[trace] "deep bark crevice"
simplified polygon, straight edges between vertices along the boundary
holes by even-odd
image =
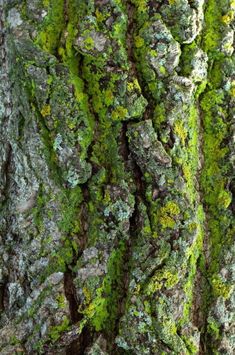
[[[0,285],[0,312],[4,312],[5,308],[6,300],[7,292],[6,294],[7,286],[7,280],[1,280]]]
[[[84,328],[82,332],[79,336],[79,339],[74,340],[71,344],[66,347],[66,355],[73,355],[75,354],[80,355],[84,355],[86,350],[92,342],[93,340],[93,336],[92,336],[90,331],[86,328]]]
[[[77,322],[82,318],[80,314],[79,316],[78,309],[78,301],[76,296],[76,292],[73,280],[74,277],[71,270],[68,267],[67,270],[64,274],[64,285],[65,295],[69,303],[70,312],[71,322],[73,324]]]
[[[88,239],[87,231],[88,227],[87,220],[87,204],[89,200],[89,190],[86,182],[81,187],[83,196],[83,200],[82,204],[80,208],[80,213],[81,229],[79,238],[78,243],[79,247],[79,251],[78,255],[74,250],[73,262],[67,265],[67,269],[64,275],[64,285],[65,295],[69,303],[71,323],[74,324],[78,324],[84,317],[83,313],[79,313],[79,299],[77,298],[76,289],[74,282],[75,277],[76,279],[76,274],[73,270],[86,247]],[[73,354],[75,353],[83,355],[87,347],[91,344],[93,337],[92,333],[88,327],[85,325],[81,333],[66,349],[66,354]]]
[[[2,196],[3,194],[3,198],[1,202],[2,206],[0,207],[3,208],[6,203],[7,202],[9,189],[10,189],[11,179],[10,177],[12,173],[12,168],[13,150],[11,145],[8,141],[6,148],[6,159],[2,167],[2,174],[4,177],[4,186],[3,191],[1,191]]]
[[[115,323],[114,332],[112,336],[112,342],[111,346],[112,352],[117,353],[117,347],[115,343],[115,338],[119,332],[119,326],[121,319],[125,312],[125,308],[128,296],[129,275],[130,271],[131,264],[130,264],[133,241],[135,239],[137,231],[137,223],[138,211],[137,207],[138,203],[138,197],[136,194],[135,199],[134,209],[129,221],[129,237],[126,243],[126,247],[125,252],[123,259],[123,271],[122,269],[123,278],[121,281],[121,287],[119,286],[118,288],[121,293],[119,297],[120,301],[118,305],[118,309]],[[127,132],[127,127],[128,123],[123,121],[122,128],[120,134],[120,144],[119,151],[125,165],[126,170],[128,171],[130,167],[130,157],[131,157],[128,143]],[[139,190],[137,186],[137,195]],[[132,173],[135,174],[135,172],[133,169]]]
[[[200,202],[203,208],[205,219],[203,225],[203,231],[204,235],[203,240],[203,247],[202,254],[198,259],[194,286],[195,284],[193,301],[192,320],[194,321],[200,332],[199,354],[202,355],[207,353],[205,336],[206,332],[206,328],[208,313],[208,300],[209,296],[207,292],[210,288],[209,283],[207,277],[207,272],[209,265],[210,254],[209,247],[209,239],[208,218],[209,218],[206,204],[205,203],[202,188],[200,181],[202,172],[204,168],[204,154],[203,150],[204,144],[203,131],[204,133],[203,120],[203,114],[202,110],[200,106],[200,101],[202,96],[206,89],[206,87],[198,98],[197,104],[198,114],[199,140],[199,160],[200,166],[197,173],[196,179],[198,183],[198,190]],[[205,266],[202,271],[200,264],[202,257],[205,264]],[[199,297],[195,290],[200,290]]]

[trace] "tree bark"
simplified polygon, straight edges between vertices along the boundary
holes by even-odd
[[[0,132],[0,354],[235,354],[234,322],[235,310],[234,277],[234,144],[235,61],[234,54],[234,0],[27,0],[0,0]]]

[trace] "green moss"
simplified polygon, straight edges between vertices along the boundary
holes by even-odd
[[[183,145],[181,152],[182,160],[182,169],[185,180],[187,185],[187,189],[186,193],[191,203],[195,201],[197,197],[197,192],[195,188],[195,177],[197,173],[199,160],[199,127],[198,111],[195,103],[190,106],[190,110],[188,120],[188,130],[180,124],[176,129],[176,131],[181,138],[181,141]],[[187,135],[187,144],[184,145],[185,141]]]
[[[196,343],[195,345],[195,340],[192,335],[192,337],[181,336],[181,337],[185,344],[187,348],[188,352],[188,354],[192,354],[197,355],[198,353],[198,347]]]
[[[188,271],[188,275],[185,283],[183,287],[185,294],[185,300],[183,308],[183,317],[180,319],[179,324],[181,327],[186,324],[191,320],[191,317],[194,299],[193,291],[194,289],[194,283],[197,270],[198,262],[199,258],[202,256],[203,252],[204,227],[205,217],[202,205],[197,206],[196,221],[196,237],[194,242],[190,248],[186,251],[186,256],[188,260],[186,268]]]
[[[126,118],[128,113],[128,110],[125,108],[121,106],[119,106],[112,112],[112,116],[113,120],[122,120]]]
[[[60,194],[61,212],[61,219],[59,223],[59,227],[62,232],[68,233],[71,235],[78,233],[80,230],[80,221],[79,216],[80,210],[80,206],[83,199],[81,188],[78,185],[77,187],[70,190],[65,190]]]
[[[229,137],[229,131],[230,121],[228,109],[228,98],[225,90],[222,90],[227,74],[224,73],[224,64],[226,61],[226,57],[220,50],[225,28],[230,23],[230,16],[226,17],[225,11],[226,7],[226,3],[222,1],[209,0],[206,8],[205,19],[206,25],[203,46],[209,57],[209,69],[207,85],[199,96],[200,104],[202,109],[203,125],[203,143],[204,165],[201,178],[201,185],[207,211],[207,224],[209,236],[210,256],[211,263],[205,272],[205,265],[202,265],[202,269],[206,275],[208,281],[208,285],[206,285],[203,297],[205,301],[204,308],[205,314],[208,314],[208,310],[218,297],[222,297],[226,299],[230,296],[231,286],[222,280],[218,273],[221,269],[222,256],[225,250],[229,249],[232,242],[231,236],[234,231],[232,219],[232,214],[229,208],[231,201],[231,196],[227,188],[231,173],[231,168],[228,157],[229,153],[229,147],[226,142]],[[208,351],[216,353],[217,340],[221,337],[221,330],[219,325],[212,317],[208,317],[207,322],[206,336],[209,338]]]
[[[228,11],[225,15],[223,15],[221,19],[222,23],[226,25],[230,25],[234,19],[234,10],[232,10]]]
[[[76,0],[70,1],[67,7],[67,11],[68,21],[67,28],[65,28],[64,11],[64,1],[59,1],[51,0],[50,3],[48,15],[43,22],[36,43],[44,50],[48,51],[52,54],[59,55],[62,59],[63,63],[68,67],[70,75],[70,81],[74,87],[75,91],[75,96],[78,106],[78,110],[82,113],[82,117],[87,128],[80,132],[79,141],[82,150],[80,154],[81,159],[85,159],[87,155],[87,150],[92,140],[94,127],[94,119],[90,113],[87,95],[84,92],[84,85],[82,80],[78,74],[79,66],[79,59],[77,56],[73,47],[73,43],[77,34],[77,25],[79,21],[79,17],[82,13],[82,7],[79,1]],[[72,130],[76,127],[76,122],[68,119],[66,120],[67,124],[67,127]],[[42,110],[42,116],[45,117],[50,114],[50,108],[47,104]],[[60,41],[61,37],[65,35],[66,31],[66,36],[64,42],[64,47]],[[50,77],[51,84],[54,78]],[[81,12],[77,12],[79,8]]]
[[[217,95],[216,91],[213,92],[209,91],[204,95],[202,102],[202,106],[204,110],[204,145],[203,149],[205,158],[204,167],[202,172],[201,183],[209,213],[208,220],[208,228],[211,238],[210,242],[211,248],[211,261],[208,272],[208,278],[210,282],[211,288],[205,295],[206,303],[205,310],[208,306],[211,300],[220,296],[225,298],[229,297],[230,291],[229,285],[224,284],[218,279],[217,274],[220,268],[220,256],[224,246],[231,243],[230,238],[231,219],[228,214],[228,210],[231,200],[230,193],[226,190],[227,180],[225,173],[228,168],[225,168],[224,160],[229,149],[221,147],[222,142],[226,138],[228,133],[227,126],[223,119],[216,112],[221,111],[226,118],[226,113],[223,108],[223,99],[221,94]],[[209,323],[207,331],[213,335],[217,340],[219,330]]]
[[[181,56],[180,61],[181,71],[183,76],[189,77],[191,73],[193,68],[192,63],[192,61],[198,48],[195,41],[189,45],[184,45],[183,47]]]
[[[98,331],[104,330],[110,334],[114,328],[118,310],[118,303],[121,299],[121,295],[120,288],[122,284],[123,270],[123,258],[125,250],[125,246],[123,242],[120,242],[118,249],[112,252],[108,262],[107,273],[100,288],[96,290],[96,296],[89,305],[84,311],[84,315],[88,318],[90,322],[97,332]],[[86,291],[86,297],[87,301],[89,302],[90,297],[87,297],[90,291]]]
[[[163,228],[167,228],[174,229],[176,223],[174,219],[171,217],[167,215],[162,215],[164,216],[160,216],[159,221],[162,227]]]
[[[48,14],[43,22],[42,27],[40,31],[36,42],[43,50],[47,51],[52,54],[56,54],[56,53],[60,39],[60,36],[64,28],[64,0],[50,0],[50,4],[48,8]]]
[[[213,63],[213,67],[212,67],[210,72],[209,75],[209,80],[208,84],[214,89],[218,89],[221,88],[223,77],[223,61],[219,60]]]
[[[131,0],[131,3],[135,5],[136,9],[136,15],[138,23],[140,26],[145,23],[145,22],[148,18],[148,1],[146,0]]]
[[[92,50],[94,47],[95,42],[94,41],[92,37],[87,37],[84,41],[84,45],[86,50]]]
[[[218,339],[220,336],[220,325],[211,317],[209,317],[208,320],[207,328],[207,332],[212,335],[215,339]]]
[[[218,55],[219,54],[218,49],[219,43],[221,39],[221,16],[222,8],[221,10],[223,0],[208,0],[206,8],[205,15],[206,28],[204,38],[204,50],[208,53],[214,56]]]
[[[209,207],[210,215],[208,224],[213,237],[213,241],[214,247],[212,252],[213,254],[212,268],[214,268],[216,264],[219,251],[218,247],[224,234],[224,229],[223,225],[226,225],[223,214],[221,214],[222,210],[226,211],[231,201],[230,193],[226,189],[227,180],[223,172],[221,165],[228,152],[228,147],[221,147],[222,143],[228,134],[228,128],[223,118],[218,114],[220,111],[224,118],[227,114],[223,107],[224,94],[220,91],[214,90],[209,90],[203,95],[203,99],[201,101],[201,105],[204,111],[204,125],[205,129],[204,134],[204,145],[203,149],[204,153],[205,161],[204,169],[202,173],[201,181],[204,191],[205,200]]]
[[[54,343],[61,337],[61,336],[64,332],[69,330],[70,322],[68,318],[66,317],[64,317],[62,322],[61,323],[61,324],[51,327],[49,331],[49,337],[53,344]]]
[[[160,66],[159,70],[162,75],[166,75],[167,72],[165,67],[164,66]]]
[[[38,192],[36,203],[36,206],[32,209],[33,217],[35,225],[41,233],[42,232],[43,232],[45,228],[43,222],[43,217],[42,212],[44,209],[47,203],[48,203],[49,197],[43,189],[41,185],[40,188]]]
[[[222,189],[219,193],[218,198],[218,203],[221,208],[227,209],[229,206],[232,200],[232,198],[231,193],[227,191]]]
[[[111,89],[107,89],[109,90],[106,90],[104,94],[105,96],[105,105],[108,106],[112,105],[114,101],[114,97],[113,93]]]
[[[43,4],[45,8],[49,7],[50,1],[51,0],[43,0]]]
[[[10,344],[14,346],[15,345],[20,345],[21,343],[21,342],[17,337],[13,335],[10,339]]]
[[[50,258],[50,262],[40,277],[42,282],[53,272],[65,272],[67,265],[71,264],[73,257],[79,253],[78,242],[78,236],[80,232],[80,222],[81,204],[83,200],[83,197],[80,186],[70,190],[61,190],[58,197],[57,195],[52,196],[45,193],[45,191],[41,191],[37,199],[37,204],[33,211],[35,224],[36,224],[41,233],[45,233],[44,218],[44,214],[49,214],[49,216],[45,216],[45,219],[54,217],[54,211],[47,209],[47,202],[55,198],[59,204],[61,218],[58,223],[58,226],[62,236],[60,246],[52,249],[51,254],[46,256]],[[53,239],[49,236],[44,239],[42,249],[45,245],[48,251],[48,245]]]
[[[136,48],[139,48],[144,46],[144,39],[142,37],[138,36],[136,36],[135,39],[135,44]]]
[[[154,126],[156,129],[157,130],[161,128],[161,124],[165,122],[166,122],[166,111],[164,103],[163,103],[156,105],[154,112],[154,116],[153,120]]]

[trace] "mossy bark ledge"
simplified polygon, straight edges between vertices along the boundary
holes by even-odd
[[[0,0],[0,253],[0,354],[158,354],[235,354],[235,316],[234,179],[235,76],[234,34],[235,0],[230,0]]]

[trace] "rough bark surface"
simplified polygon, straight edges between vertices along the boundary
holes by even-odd
[[[0,263],[0,354],[235,354],[235,304],[234,281],[235,276],[234,223],[234,115],[235,92],[234,23],[235,1],[228,0],[0,0]]]

